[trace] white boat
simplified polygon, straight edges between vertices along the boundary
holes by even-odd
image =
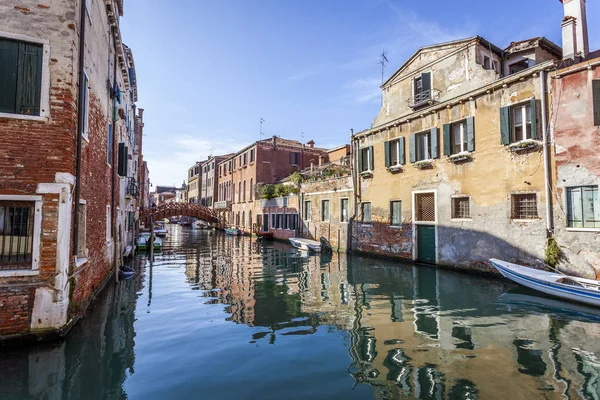
[[[147,249],[149,247],[149,243],[151,234],[148,232],[143,232],[141,233],[140,233],[136,242],[136,245],[138,249],[143,250]],[[158,250],[162,248],[162,241],[160,238],[156,237],[154,239],[153,246],[155,250]]]
[[[154,228],[154,232],[155,236],[163,238],[167,236],[168,231],[163,224],[159,223],[156,223]]]
[[[321,250],[321,243],[317,241],[303,238],[290,238],[289,240],[292,245],[297,248],[303,250],[318,252],[322,251]]]
[[[544,271],[511,263],[496,259],[489,259],[493,266],[505,277],[515,282],[527,287],[553,296],[594,306],[600,306],[600,281],[592,280],[570,276],[558,273]]]

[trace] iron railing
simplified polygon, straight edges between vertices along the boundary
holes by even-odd
[[[138,197],[139,195],[139,188],[136,181],[134,177],[129,177],[126,189],[126,195],[134,197]]]
[[[429,90],[425,90],[414,95],[407,100],[411,108],[417,108],[422,107],[427,105],[431,105],[439,99],[441,91],[434,89]]]
[[[0,202],[0,270],[5,270],[28,269],[32,268],[33,238],[34,207],[33,203],[23,202]]]

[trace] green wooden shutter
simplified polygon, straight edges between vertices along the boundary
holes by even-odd
[[[427,91],[431,90],[431,73],[427,72],[426,73],[422,73],[421,77],[422,79],[422,86],[423,92],[429,92]]]
[[[511,130],[510,123],[510,107],[500,107],[500,122],[501,140],[501,144],[506,145],[510,143],[510,135]]]
[[[16,105],[16,112],[20,114],[29,115],[40,115],[41,88],[42,66],[42,51],[43,47],[40,45],[25,43],[19,43],[19,60]]]
[[[435,128],[431,128],[430,135],[431,145],[431,149],[430,155],[432,159],[438,158],[439,156],[439,133],[438,135],[439,130],[436,126]]]
[[[18,43],[10,40],[0,40],[0,112],[9,113],[16,113],[16,108],[17,75],[18,67]]]
[[[399,160],[401,165],[404,165],[405,163],[405,139],[404,137],[400,137],[399,140]]]
[[[409,159],[410,163],[415,163],[416,161],[416,134],[411,134],[409,137]]]
[[[593,98],[593,109],[594,125],[596,126],[600,126],[600,80],[593,80],[592,82]]]
[[[118,171],[117,169],[118,175],[119,175],[123,177],[127,176],[127,146],[125,146],[125,143],[119,143],[118,148]]]
[[[531,139],[535,139],[542,136],[538,135],[537,128],[537,113],[536,100],[535,98],[530,101],[531,123],[531,135],[532,133]]]
[[[468,117],[466,121],[466,150],[470,152],[473,152],[475,147],[474,136],[474,117]]]
[[[369,168],[372,172],[374,169],[374,157],[373,146],[369,146],[368,150],[369,154]]]
[[[385,162],[385,166],[387,167],[391,166],[391,156],[390,151],[391,143],[390,141],[386,141],[385,143],[384,141],[384,146]]]
[[[448,156],[452,154],[451,147],[451,129],[452,125],[450,124],[444,124],[443,127],[443,141],[444,155]]]
[[[359,148],[358,151],[358,172],[363,172],[363,154],[362,149]]]

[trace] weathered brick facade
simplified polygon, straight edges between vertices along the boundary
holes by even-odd
[[[32,43],[43,47],[39,87],[41,91],[39,116],[0,112],[0,207],[9,207],[15,201],[26,202],[34,207],[35,222],[26,237],[32,237],[32,262],[24,267],[0,267],[0,341],[17,337],[65,331],[82,313],[104,285],[114,269],[115,248],[121,251],[125,244],[126,234],[116,235],[125,218],[122,211],[117,215],[118,207],[125,209],[124,180],[116,175],[118,142],[130,143],[133,139],[128,121],[135,115],[135,83],[129,81],[136,76],[124,54],[119,36],[117,49],[107,38],[111,21],[122,14],[122,1],[110,4],[110,14],[103,2],[91,2],[92,7],[86,13],[84,67],[87,79],[88,116],[81,142],[80,172],[77,183],[77,159],[79,96],[79,54],[81,2],[69,0],[50,0],[42,4],[28,0],[0,4],[0,13],[3,17],[0,39],[12,43]],[[113,99],[107,81],[122,91],[120,103]],[[75,214],[75,185],[80,187],[79,216]],[[113,135],[109,143],[109,125],[113,126]],[[74,232],[77,218],[79,222],[79,233]],[[111,35],[121,36],[117,28]],[[79,245],[76,250],[74,240],[76,235]],[[123,111],[111,111],[115,106]],[[112,160],[108,155],[112,146]]]

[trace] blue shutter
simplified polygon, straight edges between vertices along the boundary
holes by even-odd
[[[466,147],[467,151],[472,152],[473,152],[475,147],[474,136],[474,117],[469,117],[466,121],[466,142],[467,146]]]
[[[404,137],[400,137],[399,140],[399,156],[400,164],[403,165],[405,164],[405,139]]]
[[[385,167],[389,167],[391,164],[391,158],[390,151],[391,143],[390,141],[386,141],[385,143],[384,141],[384,147],[385,163]]]
[[[18,68],[18,43],[10,40],[0,40],[0,112],[9,113],[15,113],[16,111],[17,74]]]
[[[452,154],[451,147],[451,124],[444,124],[443,127],[443,141],[444,155],[448,156]]]
[[[415,163],[416,161],[416,134],[411,134],[409,137],[409,159],[410,163]]]
[[[430,133],[431,149],[431,153],[430,155],[432,159],[438,158],[439,156],[439,134],[438,136],[439,129],[436,127],[431,129]]]
[[[537,128],[537,113],[536,100],[532,99],[530,102],[531,124],[531,139],[535,139],[542,136],[538,135]]]
[[[500,107],[500,122],[501,140],[501,144],[506,145],[510,143],[511,132],[510,119],[510,107]]]

